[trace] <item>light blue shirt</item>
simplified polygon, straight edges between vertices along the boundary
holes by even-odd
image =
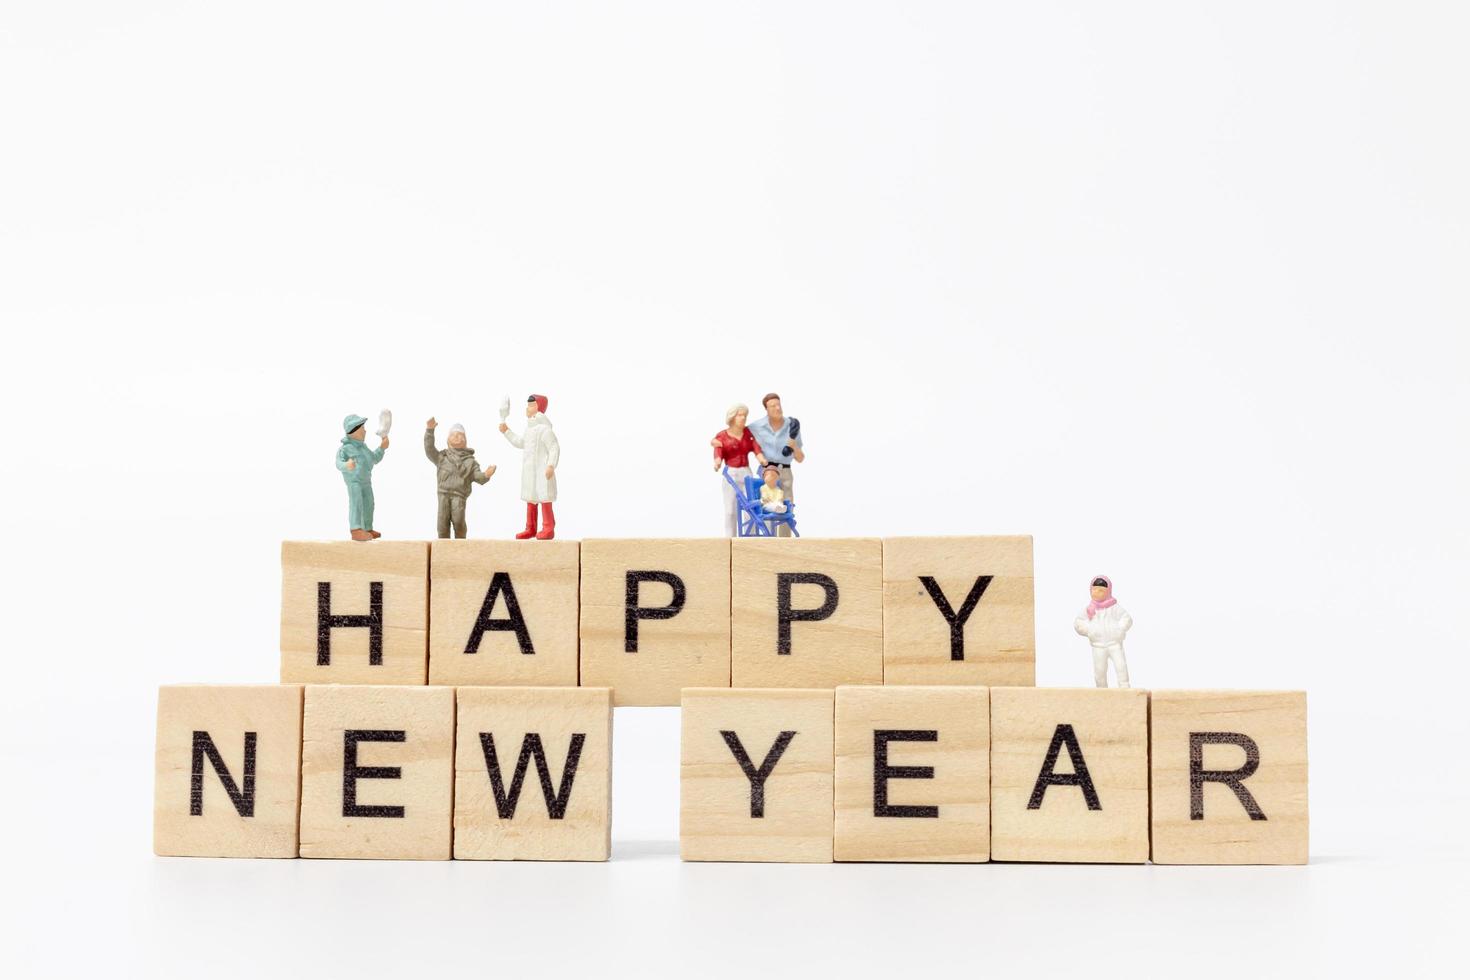
[[[749,425],[749,430],[754,437],[768,463],[787,464],[794,462],[794,455],[783,455],[782,449],[787,448],[787,443],[790,438],[790,418],[786,416],[780,429],[773,430],[768,415]],[[804,448],[803,440],[797,436],[796,441],[798,446]]]

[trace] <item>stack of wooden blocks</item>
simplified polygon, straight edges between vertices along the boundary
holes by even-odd
[[[168,686],[159,689],[154,846],[159,855],[333,858],[606,860],[610,853],[613,706],[682,705],[681,850],[684,860],[1295,864],[1308,860],[1306,709],[1304,692],[1036,689],[1032,554],[1029,536],[951,538],[372,542],[283,543],[280,685]]]

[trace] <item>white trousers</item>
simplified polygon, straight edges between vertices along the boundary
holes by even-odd
[[[1114,643],[1103,646],[1093,646],[1095,684],[1099,688],[1108,688],[1107,668],[1110,660],[1112,664],[1119,688],[1130,688],[1126,658],[1122,643]]]
[[[734,489],[730,483],[721,478],[725,515],[725,536],[733,538],[738,535],[739,508]],[[742,480],[751,474],[750,467],[729,467],[729,475],[737,485],[743,486]]]

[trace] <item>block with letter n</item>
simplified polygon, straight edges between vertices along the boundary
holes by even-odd
[[[260,857],[295,858],[298,850],[297,823],[302,722],[302,688],[297,685],[239,686],[178,685],[159,688],[156,741],[154,851],[161,856]]]

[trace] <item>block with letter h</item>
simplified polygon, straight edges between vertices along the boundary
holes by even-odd
[[[282,543],[281,676],[282,683],[423,685],[426,681],[428,626],[428,544],[424,542],[287,542]]]

